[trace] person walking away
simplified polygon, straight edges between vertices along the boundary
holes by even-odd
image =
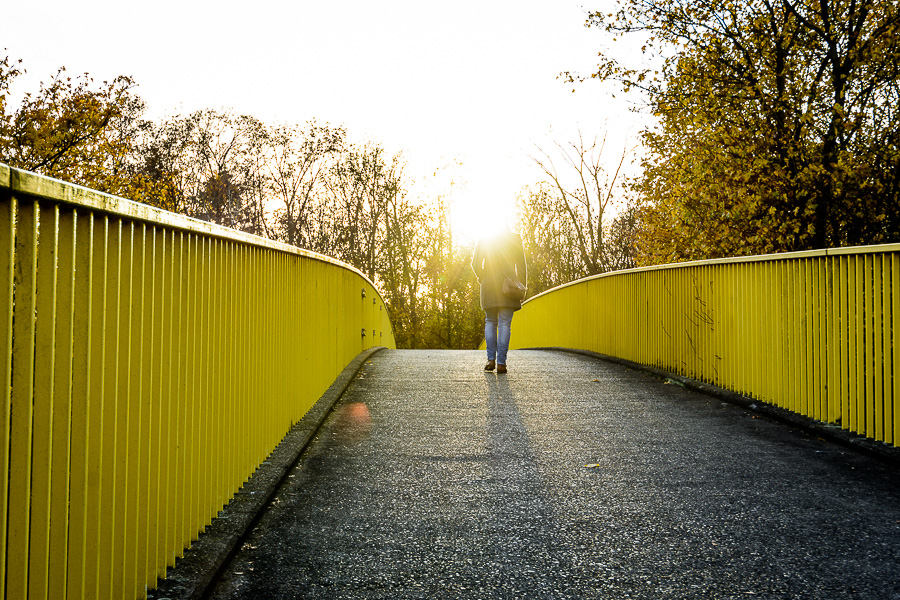
[[[507,357],[511,334],[511,324],[514,312],[522,309],[521,298],[516,298],[504,293],[504,280],[508,277],[526,285],[527,278],[524,249],[521,236],[511,231],[507,230],[497,235],[480,239],[476,245],[471,266],[480,284],[480,296],[481,306],[485,313],[485,339],[487,351],[487,363],[483,370],[492,371],[496,368],[499,374],[507,373]]]

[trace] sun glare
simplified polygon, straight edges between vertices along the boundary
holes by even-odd
[[[515,218],[515,200],[493,195],[481,196],[465,194],[460,194],[454,198],[451,207],[451,225],[454,235],[461,243],[474,242],[482,238],[491,236],[507,228],[513,226]]]

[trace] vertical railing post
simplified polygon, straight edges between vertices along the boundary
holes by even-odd
[[[35,322],[38,260],[37,254],[39,231],[39,207],[36,202],[19,202],[15,236],[14,306],[17,317],[13,323],[13,331],[10,415],[10,446],[7,518],[6,592],[9,598],[25,598],[28,594],[28,566],[31,547],[29,532],[31,511],[32,467],[32,430],[34,391],[34,366]]]

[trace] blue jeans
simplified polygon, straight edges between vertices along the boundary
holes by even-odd
[[[511,323],[514,311],[512,308],[493,308],[489,309],[485,309],[485,337],[487,352],[487,360],[495,360],[499,364],[505,365],[511,336]]]

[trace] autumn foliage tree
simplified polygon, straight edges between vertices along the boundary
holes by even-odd
[[[7,93],[11,84],[23,71],[6,56],[0,64],[0,89],[3,98],[0,102],[0,158],[9,165],[80,184],[111,193],[121,193],[129,188],[127,162],[132,139],[136,134],[133,117],[143,110],[142,102],[130,93],[134,83],[129,77],[120,77],[96,87],[88,74],[72,79],[62,67],[49,83],[41,83],[39,91],[25,93],[19,107],[12,111],[7,101]]]
[[[660,126],[646,132],[643,140],[648,151],[643,174],[635,187],[643,202],[639,212],[641,261],[645,263],[896,241],[900,239],[900,41],[900,6],[878,0],[699,0],[619,0],[617,11],[591,13],[589,23],[618,37],[630,34],[643,36],[646,63],[635,67],[606,52],[594,77],[621,83],[626,90],[642,90]]]
[[[49,83],[42,82],[36,92],[25,92],[18,107],[10,106],[8,99],[10,85],[25,71],[19,66],[21,62],[4,57],[0,62],[0,161],[9,165],[171,210],[178,210],[177,187],[173,173],[151,155],[145,155],[135,152],[153,126],[141,117],[145,109],[144,103],[134,92],[135,83],[131,78],[123,76],[97,84],[87,73],[75,78],[67,76],[65,68],[60,68]]]

